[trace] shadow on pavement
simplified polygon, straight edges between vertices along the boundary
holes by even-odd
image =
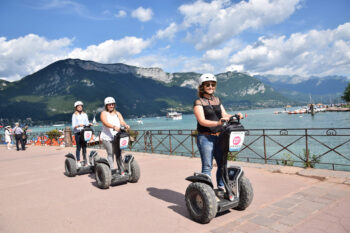
[[[174,191],[167,189],[160,189],[152,187],[148,188],[147,189],[147,190],[151,196],[176,205],[167,206],[175,212],[189,219],[190,219],[190,217],[187,210],[185,202],[185,198],[184,194]]]

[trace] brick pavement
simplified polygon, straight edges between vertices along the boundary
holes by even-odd
[[[141,178],[138,183],[123,185],[104,190],[97,189],[93,175],[87,175],[70,178],[63,175],[64,154],[75,151],[73,148],[29,147],[27,151],[8,151],[5,146],[0,146],[0,232],[103,232],[247,232],[350,232],[350,173],[313,169],[306,169],[258,164],[236,163],[244,168],[245,174],[250,180],[254,189],[254,200],[250,207],[243,211],[228,211],[215,218],[208,224],[198,224],[190,219],[184,201],[184,193],[188,184],[185,177],[200,169],[200,159],[142,153],[133,153],[141,166]],[[101,156],[106,152],[100,150]]]

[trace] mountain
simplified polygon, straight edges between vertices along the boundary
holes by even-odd
[[[106,96],[113,96],[116,100],[118,109],[125,117],[129,117],[145,115],[149,116],[164,115],[171,108],[186,113],[192,112],[192,105],[196,95],[197,80],[200,74],[194,73],[167,73],[158,68],[140,68],[119,63],[115,64],[103,64],[75,59],[68,59],[55,62],[33,74],[27,76],[16,82],[0,81],[0,118],[30,119],[42,121],[70,121],[73,110],[73,105],[76,100],[81,100],[85,103],[84,108],[90,115],[103,107],[103,101]],[[228,109],[240,107],[261,107],[280,106],[290,101],[257,79],[245,74],[233,72],[218,74],[218,87],[217,94]]]
[[[271,86],[276,90],[281,93],[288,98],[296,100],[301,102],[310,103],[310,97],[312,102],[324,102],[329,103],[339,99],[343,93],[350,80],[343,76],[331,76],[319,77],[313,76],[309,78],[305,79],[298,76],[284,76],[269,75],[265,76],[253,76],[260,80],[267,85]]]
[[[5,80],[0,79],[0,91],[5,90],[10,84],[11,83]]]

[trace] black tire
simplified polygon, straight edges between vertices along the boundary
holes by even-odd
[[[129,182],[134,183],[138,182],[138,181],[140,177],[140,168],[136,160],[134,159],[130,165],[131,169],[131,174],[129,180]]]
[[[195,221],[203,224],[208,223],[216,216],[217,210],[217,205],[216,196],[213,189],[208,185],[200,182],[196,182],[190,184],[186,190],[185,199],[187,208],[191,216]]]
[[[251,203],[253,199],[254,195],[252,186],[249,180],[249,179],[244,176],[242,176],[239,181],[239,205],[233,209],[240,210],[245,210]]]
[[[76,176],[77,173],[76,162],[74,159],[70,158],[66,158],[65,163],[65,173],[68,177],[72,177]]]
[[[111,183],[111,172],[110,168],[106,164],[100,163],[98,163],[95,167],[95,174],[97,185],[99,188],[104,189],[108,189]]]

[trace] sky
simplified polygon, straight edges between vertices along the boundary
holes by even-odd
[[[158,67],[169,73],[177,72],[220,73],[228,71],[245,72],[252,75],[278,75],[282,78],[286,75],[298,76],[304,79],[313,76],[325,77],[332,75],[338,75],[350,78],[350,0],[214,0],[210,1],[198,0],[193,1],[165,0],[112,0],[0,0],[0,78],[9,81],[16,81],[43,68],[56,61],[69,58],[88,60],[106,64],[119,63],[142,67]]]

